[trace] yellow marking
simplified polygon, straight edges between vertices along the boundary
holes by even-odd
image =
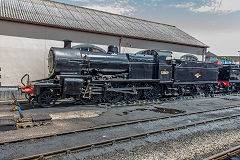
[[[161,71],[161,74],[164,75],[169,74],[169,71]]]
[[[16,106],[14,106],[14,107],[9,110],[11,111],[18,111],[18,107]]]

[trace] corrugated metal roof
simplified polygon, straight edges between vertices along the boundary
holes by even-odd
[[[85,8],[62,3],[44,0],[0,0],[0,19],[5,20],[19,21],[20,22],[50,26],[70,29],[82,31],[98,33],[111,35],[130,38],[133,38],[171,43],[191,46],[200,47],[207,47],[206,45],[191,36],[174,26],[133,18],[114,14]]]

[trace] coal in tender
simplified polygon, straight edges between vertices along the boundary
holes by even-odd
[[[7,116],[5,117],[0,117],[0,131],[3,131],[16,130],[16,122],[14,121],[14,117],[12,116]]]
[[[150,109],[150,111],[162,113],[177,114],[184,113],[185,111],[174,109],[165,108],[155,107],[154,109]]]

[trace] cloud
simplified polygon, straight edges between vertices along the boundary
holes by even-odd
[[[204,12],[216,14],[226,14],[235,12],[240,11],[240,0],[202,0],[203,4],[202,6],[196,6],[196,4],[192,2],[187,3],[183,4],[179,4],[169,5],[170,7],[181,8],[186,8],[193,12],[203,13]]]
[[[199,8],[193,9],[193,11],[198,12],[202,12],[219,13],[230,13],[238,11],[240,11],[240,1],[238,0],[210,0],[210,1],[206,3],[208,4],[202,6]]]
[[[111,3],[99,4],[89,4],[83,7],[94,9],[103,11],[117,14],[124,15],[131,15],[136,11],[135,7],[132,6],[128,4],[128,0],[124,0],[120,1]],[[102,1],[104,0],[99,0]]]
[[[190,3],[180,4],[175,4],[169,5],[170,7],[181,8],[190,8],[194,6],[196,4],[192,2],[188,2]]]
[[[72,0],[70,1],[81,2],[89,2],[89,0]]]

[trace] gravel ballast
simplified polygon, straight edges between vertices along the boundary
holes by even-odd
[[[133,141],[116,144],[112,146],[105,147],[93,149],[91,151],[87,151],[76,153],[70,154],[66,156],[61,157],[53,158],[54,160],[61,159],[65,160],[70,159],[74,160],[79,159],[102,160],[108,159],[111,160],[164,160],[194,159],[199,160],[204,159],[212,155],[223,151],[227,149],[236,145],[240,145],[240,118],[235,118],[235,119],[220,121],[198,126],[171,132],[165,132],[167,133],[153,135],[143,139],[131,140]]]
[[[25,138],[32,138],[45,135],[54,134],[87,128],[106,124],[148,118],[170,116],[179,113],[188,113],[220,108],[232,105],[240,105],[240,96],[229,96],[188,100],[179,100],[171,102],[165,102],[161,104],[155,104],[140,106],[132,106],[110,107],[109,106],[93,107],[65,103],[62,105],[51,108],[24,108],[23,112],[25,116],[35,115],[45,113],[51,115],[53,119],[53,124],[49,125],[25,129],[21,129],[14,131],[0,132],[0,142]],[[89,152],[85,151],[78,154],[71,154],[67,156],[58,158],[57,159],[130,159],[198,159],[216,152],[232,145],[239,143],[239,119],[232,119],[208,124],[204,127],[199,126],[177,131],[154,135],[144,139],[135,140],[128,143],[122,143],[107,147],[96,149]],[[200,120],[205,120],[208,118],[213,118],[224,112],[224,116],[228,116],[234,114],[239,114],[240,110],[238,107],[227,112],[217,111],[207,116],[203,114],[189,116],[188,118],[177,118],[174,120],[164,120],[159,123],[155,122],[148,123],[158,128],[167,127],[171,124],[181,125],[184,122],[193,123]],[[2,154],[0,159],[7,159],[10,157],[19,157],[24,156],[20,152],[14,151],[14,147],[18,146],[28,150],[30,156],[31,154],[31,145],[27,146],[17,144],[12,146],[6,150],[6,148],[0,148]],[[17,117],[19,116],[17,112],[10,112],[11,105],[0,105],[0,115],[8,116],[11,115]],[[94,136],[85,132],[81,142],[92,138],[107,137],[106,134],[101,135],[97,132]],[[60,142],[54,142],[43,150],[39,150],[39,153],[47,152],[49,147],[54,147],[61,143],[61,139]],[[142,125],[136,125],[132,128],[136,131],[141,130]],[[151,125],[145,124],[144,128],[145,132],[151,129]],[[126,131],[116,129],[115,133],[123,133]],[[74,143],[76,139],[72,139]],[[64,147],[64,143],[60,144]],[[36,147],[40,149],[42,146]],[[219,139],[222,141],[218,143]]]

